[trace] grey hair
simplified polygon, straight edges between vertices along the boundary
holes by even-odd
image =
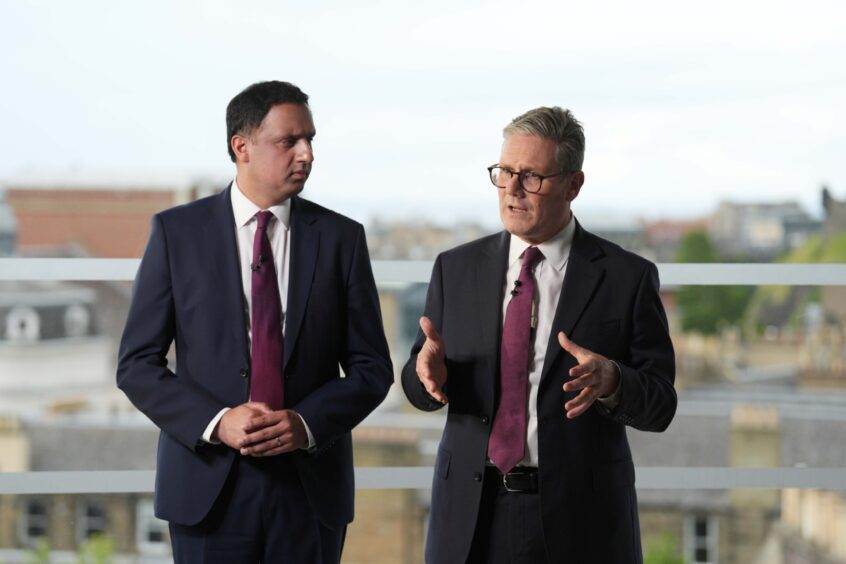
[[[515,133],[521,134],[532,135],[551,140],[557,145],[555,160],[563,171],[573,172],[581,170],[583,165],[585,148],[585,139],[582,125],[569,110],[554,106],[552,107],[539,107],[531,110],[515,118],[503,129],[503,133],[506,138]]]

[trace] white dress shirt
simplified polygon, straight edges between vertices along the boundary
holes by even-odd
[[[532,333],[533,350],[530,356],[528,377],[529,381],[527,439],[525,455],[518,465],[537,467],[539,462],[538,447],[538,430],[537,401],[539,386],[554,318],[561,293],[575,231],[575,219],[572,215],[570,221],[561,231],[550,239],[536,246],[544,256],[534,267],[535,291],[533,298],[533,318],[536,318],[535,329]],[[512,297],[510,291],[519,276],[522,265],[522,255],[531,244],[512,234],[510,238],[509,255],[503,304],[503,324],[508,305]],[[611,397],[598,399],[611,409],[616,405],[619,395],[619,385],[617,390]]]
[[[230,190],[242,283],[245,305],[245,324],[247,328],[249,342],[251,347],[251,317],[252,305],[251,290],[252,274],[251,267],[254,239],[257,228],[256,214],[263,210],[246,197],[240,189],[235,178]],[[280,204],[267,208],[277,220],[268,223],[267,232],[272,250],[274,264],[278,279],[279,293],[281,304],[282,331],[284,336],[289,276],[290,250],[290,231],[291,201],[288,199]],[[207,442],[211,442],[212,433],[223,414],[230,408],[223,408],[208,425],[202,437]],[[303,419],[308,437],[308,448],[314,448],[314,439],[307,425]]]

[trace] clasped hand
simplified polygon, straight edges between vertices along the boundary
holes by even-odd
[[[247,402],[228,410],[221,418],[215,431],[217,439],[246,456],[272,456],[297,450],[307,445],[308,438],[302,419],[297,413],[291,410],[272,410],[263,402]]]

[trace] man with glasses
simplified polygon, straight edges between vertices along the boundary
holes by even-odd
[[[654,264],[584,230],[569,209],[583,186],[584,133],[581,125],[567,109],[540,107],[517,117],[505,129],[500,161],[487,169],[492,183],[498,189],[500,214],[505,230],[443,253],[435,261],[420,331],[402,375],[403,389],[417,408],[431,412],[448,404],[447,422],[436,458],[426,555],[428,564],[481,563],[641,563],[642,559],[633,466],[625,426],[647,431],[663,431],[675,415],[674,353],[658,291],[658,275]]]

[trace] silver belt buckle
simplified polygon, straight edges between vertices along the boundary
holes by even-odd
[[[507,474],[503,474],[503,485],[505,488],[507,492],[520,492],[521,490],[511,488],[508,483],[508,474],[506,473]]]

